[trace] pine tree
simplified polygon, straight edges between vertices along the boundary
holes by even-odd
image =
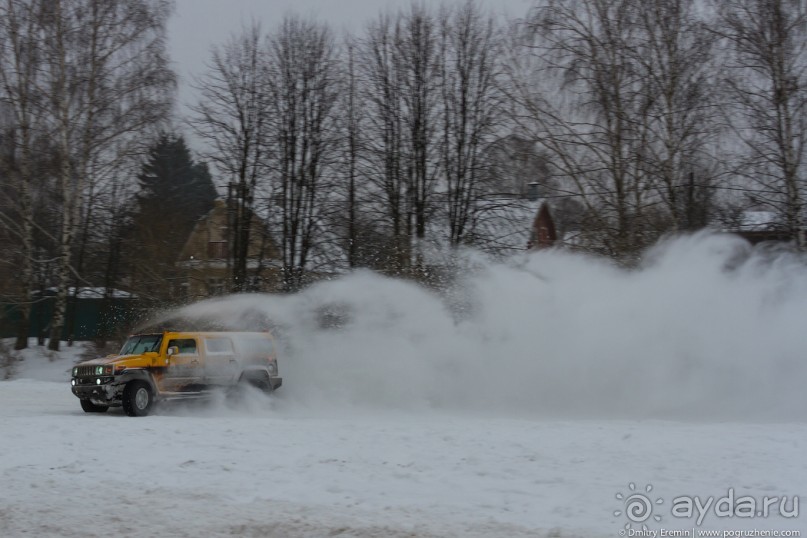
[[[197,220],[211,210],[217,193],[206,163],[194,161],[182,136],[164,132],[151,148],[138,176],[140,191],[137,198],[136,239],[138,254],[138,284],[148,290],[149,294],[159,299],[171,298],[172,281],[176,275],[175,263]]]
[[[182,136],[163,133],[150,150],[148,160],[144,164],[138,178],[141,190],[138,200],[140,213],[158,211],[163,215],[171,214],[176,216],[177,221],[184,221],[192,226],[193,222],[210,210],[217,195],[206,163],[195,163]]]

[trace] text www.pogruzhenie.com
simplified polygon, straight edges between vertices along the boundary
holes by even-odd
[[[619,535],[624,537],[643,538],[680,537],[689,538],[731,538],[784,537],[801,538],[801,530],[770,530],[756,529],[734,530],[710,530],[693,528],[691,529],[656,529],[652,530],[648,529],[641,530],[637,529],[629,529],[620,531]]]

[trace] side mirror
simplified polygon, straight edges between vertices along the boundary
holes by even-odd
[[[167,349],[167,354],[169,357],[174,355],[179,354],[179,350],[178,346],[172,346]]]

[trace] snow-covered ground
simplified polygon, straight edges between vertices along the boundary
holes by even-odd
[[[671,517],[671,498],[682,495],[723,497],[732,486],[739,496],[803,496],[807,482],[807,424],[688,423],[664,421],[600,420],[557,421],[391,412],[343,416],[284,409],[281,397],[255,397],[245,409],[212,404],[166,408],[159,415],[140,420],[115,412],[96,416],[83,414],[66,383],[21,379],[0,384],[0,536],[564,536],[615,536],[628,520],[613,513],[625,507],[614,495],[631,493],[628,483],[653,484],[653,495],[667,500],[654,511],[663,518],[651,528],[691,529],[695,521]],[[807,517],[723,520],[709,513],[698,529],[807,529]]]
[[[341,536],[614,537],[641,527],[634,503],[649,499],[652,510],[645,524],[652,530],[807,531],[807,514],[784,518],[777,510],[794,513],[794,496],[807,496],[807,404],[805,370],[807,287],[802,263],[788,258],[763,259],[722,238],[678,242],[655,256],[642,271],[626,273],[589,260],[548,253],[507,266],[483,268],[467,285],[465,295],[445,301],[407,284],[362,274],[285,298],[249,296],[193,306],[192,312],[233,319],[246,312],[284,318],[284,387],[273,396],[255,395],[235,409],[222,398],[202,404],[163,407],[155,416],[134,419],[114,410],[102,415],[84,415],[66,380],[77,350],[50,359],[40,350],[30,350],[11,381],[0,382],[0,536]],[[674,498],[697,498],[703,505],[713,500],[701,521],[673,513]],[[342,328],[318,328],[323,307],[338,307]],[[758,514],[766,497],[778,497],[768,516]],[[755,499],[754,518],[744,511],[742,497]],[[731,505],[736,517],[720,516]]]

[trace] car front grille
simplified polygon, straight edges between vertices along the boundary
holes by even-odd
[[[76,378],[77,377],[85,377],[94,376],[95,372],[96,366],[79,366]]]

